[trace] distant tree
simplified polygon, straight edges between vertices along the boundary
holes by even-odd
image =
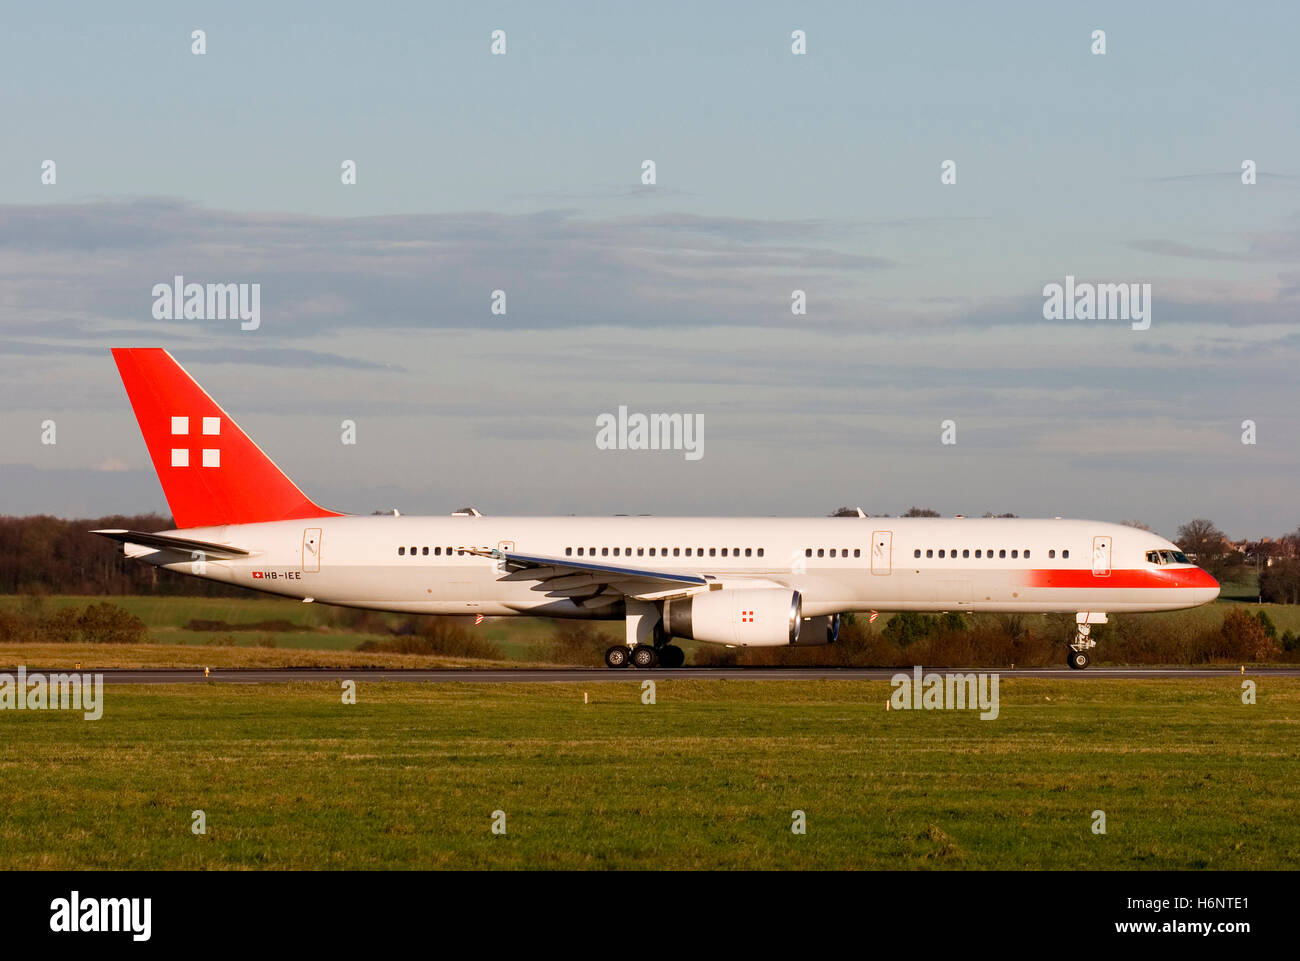
[[[1127,526],[1144,531],[1150,531],[1152,530],[1149,525],[1137,520],[1123,520],[1120,522],[1123,526]]]
[[[839,507],[828,516],[835,517],[859,517],[858,508],[843,507]]]
[[[930,636],[935,630],[939,621],[933,616],[910,611],[897,614],[890,619],[883,632],[883,636],[901,648],[905,648],[923,638]]]
[[[1014,518],[1019,516],[1014,513],[996,513],[989,511],[991,512],[985,512],[982,516],[985,518]]]
[[[913,506],[901,516],[906,517],[938,517],[943,516],[937,511],[926,508],[920,508]]]
[[[1233,608],[1226,613],[1221,630],[1220,655],[1235,661],[1264,661],[1276,658],[1281,649],[1276,641],[1269,637],[1261,621],[1242,608]]]
[[[1272,565],[1261,569],[1259,579],[1259,596],[1262,601],[1270,603],[1295,604],[1300,602],[1300,560],[1287,559],[1275,561]]]
[[[1212,575],[1220,579],[1229,566],[1232,553],[1225,535],[1209,519],[1197,518],[1178,528],[1177,543],[1182,551],[1195,556],[1196,563]]]

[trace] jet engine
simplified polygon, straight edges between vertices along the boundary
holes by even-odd
[[[835,643],[838,638],[840,626],[840,614],[805,618],[796,644],[801,647],[826,645]]]
[[[664,602],[663,620],[667,633],[676,637],[737,646],[760,647],[786,646],[798,643],[803,620],[801,616],[802,604],[800,592],[779,588],[756,588],[752,589],[722,589]]]

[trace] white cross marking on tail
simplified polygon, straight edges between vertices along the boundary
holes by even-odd
[[[750,611],[742,611],[742,622],[752,623],[754,619],[754,613],[751,609]]]
[[[171,467],[186,467],[191,466],[189,447],[172,447],[171,452]],[[201,448],[201,465],[206,468],[220,468],[220,448]],[[188,435],[190,418],[186,416],[172,416],[171,421],[171,432],[174,437]],[[220,436],[220,417],[202,417],[202,435]]]

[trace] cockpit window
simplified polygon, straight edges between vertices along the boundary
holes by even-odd
[[[1146,552],[1146,559],[1148,563],[1161,565],[1174,564],[1191,564],[1185,553],[1174,550],[1156,550]]]

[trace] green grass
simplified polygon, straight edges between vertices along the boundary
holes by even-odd
[[[109,687],[103,720],[88,723],[72,712],[0,712],[0,868],[635,868],[1290,868],[1300,860],[1294,786],[1300,782],[1300,680],[1262,677],[1257,706],[1241,705],[1239,677],[1219,680],[1132,681],[1004,679],[999,719],[983,722],[972,712],[886,712],[887,682],[659,681],[656,705],[641,704],[639,679],[588,685],[558,685],[390,684],[360,681],[358,705],[342,705],[337,684]],[[206,811],[208,834],[190,834],[191,811]],[[791,834],[791,811],[806,811],[808,835]],[[494,810],[506,811],[507,835],[489,833]],[[1092,811],[1106,811],[1107,835],[1092,834]]]

